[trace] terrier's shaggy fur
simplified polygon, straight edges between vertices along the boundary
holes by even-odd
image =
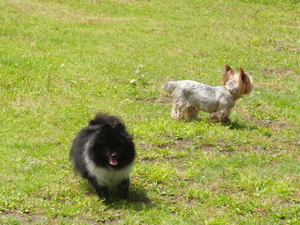
[[[242,67],[235,73],[229,65],[225,65],[225,70],[223,74],[223,78],[224,86],[217,86],[215,87],[189,80],[170,81],[165,84],[165,91],[172,95],[174,101],[171,113],[171,117],[175,119],[183,119],[186,113],[189,119],[196,119],[199,110],[210,113],[210,117],[213,122],[230,122],[229,118],[231,110],[235,105],[235,101],[245,95],[251,92],[253,87],[252,82],[252,77],[243,71]]]

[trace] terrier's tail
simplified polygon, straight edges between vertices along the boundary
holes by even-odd
[[[167,82],[164,88],[165,89],[167,93],[172,94],[172,93],[177,86],[177,82],[175,81],[171,81]]]

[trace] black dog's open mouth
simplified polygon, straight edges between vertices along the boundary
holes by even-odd
[[[110,165],[115,166],[119,163],[118,162],[115,157],[109,157],[109,161]]]

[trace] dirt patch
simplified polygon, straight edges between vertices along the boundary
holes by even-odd
[[[171,104],[173,100],[172,101],[172,97],[171,95],[166,93],[162,93],[159,97],[158,102],[164,104]]]
[[[297,46],[296,48],[295,45],[299,45],[295,42],[293,42],[286,40],[274,40],[274,42],[276,46],[274,48],[275,51],[292,51],[300,53],[300,48]]]
[[[293,69],[291,68],[285,68],[283,69],[278,68],[274,69],[263,69],[262,68],[261,73],[268,76],[283,76],[283,77],[287,76],[292,73],[293,73]]]
[[[254,123],[259,126],[271,127],[280,126],[278,127],[283,128],[287,126],[287,124],[283,123],[279,123],[275,121],[271,120],[260,120],[248,114],[245,114],[245,112],[243,117],[246,118],[244,119],[250,121]]]
[[[157,100],[156,98],[152,97],[150,98],[136,98],[135,100],[143,103],[154,102],[158,101]]]
[[[277,46],[273,49],[276,51],[294,51],[300,53],[300,49],[292,46]]]
[[[177,138],[167,137],[166,138],[173,141],[166,143],[147,143],[149,144],[143,143],[138,143],[137,146],[142,149],[146,149],[161,148],[166,148],[170,147],[183,150],[189,148],[193,147],[195,143],[195,141],[193,140],[181,138]]]
[[[1,212],[0,215],[0,219],[9,223],[12,223],[17,221],[21,224],[38,224],[42,222],[43,221],[47,220],[47,217],[43,215],[31,214],[23,214],[19,212],[11,211],[13,212]]]

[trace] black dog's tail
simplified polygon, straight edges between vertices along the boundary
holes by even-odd
[[[165,89],[167,93],[172,94],[174,90],[177,86],[177,82],[175,81],[171,81],[167,82],[164,88]]]

